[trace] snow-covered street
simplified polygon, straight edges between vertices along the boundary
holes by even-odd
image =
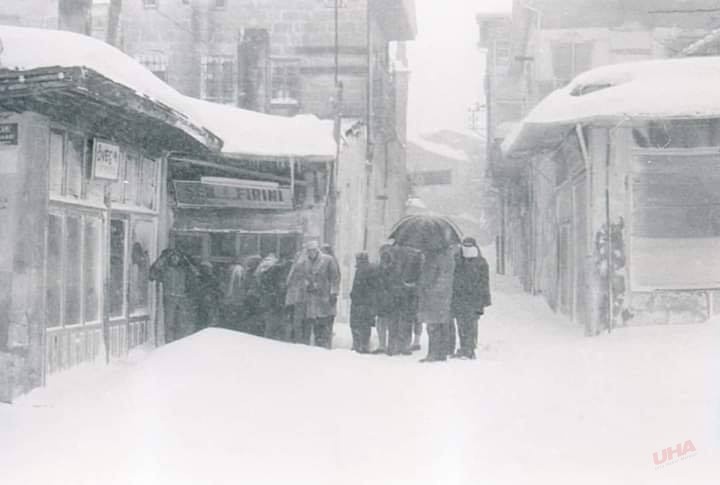
[[[720,322],[700,325],[628,328],[591,339],[582,336],[582,328],[553,315],[539,298],[530,297],[497,278],[494,305],[481,321],[479,360],[418,364],[419,354],[408,357],[361,355],[350,352],[347,325],[337,324],[336,351],[275,342],[221,329],[210,329],[151,352],[134,355],[130,362],[83,367],[52,378],[51,385],[0,408],[0,466],[3,485],[48,484],[475,484],[568,483],[647,484],[712,483],[720,474],[720,392],[717,384],[720,377]],[[657,466],[653,454],[690,441],[695,451]]]

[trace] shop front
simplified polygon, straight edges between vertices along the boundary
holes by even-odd
[[[173,146],[200,152],[220,142],[204,129],[186,123],[182,129],[177,112],[139,97],[97,73],[83,68],[47,68],[28,72],[0,71],[0,309],[0,401],[10,401],[17,395],[44,384],[53,373],[82,363],[124,356],[132,349],[154,340],[154,315],[156,302],[148,280],[149,265],[160,251],[161,194],[164,189],[165,155]]]
[[[302,160],[236,160],[220,156],[212,161],[177,157],[170,159],[172,224],[170,230],[169,245],[180,250],[197,262],[210,262],[224,289],[230,279],[231,266],[255,255],[263,257],[273,254],[281,260],[292,260],[307,239],[323,239],[326,223],[327,163]]]

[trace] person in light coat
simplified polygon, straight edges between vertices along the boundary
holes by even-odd
[[[334,313],[334,308],[337,302],[337,274],[334,263],[331,257],[321,252],[317,241],[311,241],[306,245],[305,255],[293,267],[287,281],[298,279],[302,288],[302,303],[304,307],[303,327],[311,329],[315,339],[315,345],[330,349],[332,345],[332,329],[331,325]]]
[[[455,265],[455,256],[456,248],[451,246],[440,250],[424,252],[424,259],[418,285],[419,289],[418,314],[418,319],[426,324],[429,339],[428,354],[421,362],[428,362],[443,361],[447,359],[449,344],[448,346],[451,303]]]

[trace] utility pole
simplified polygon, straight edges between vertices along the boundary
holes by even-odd
[[[338,194],[337,187],[338,172],[342,138],[342,108],[343,86],[339,78],[339,11],[343,6],[343,0],[331,0],[334,16],[334,82],[333,97],[334,101],[333,106],[334,130],[336,145],[336,150],[334,163],[329,168],[328,179],[326,224],[325,237],[326,242],[334,246],[336,237],[337,199]]]

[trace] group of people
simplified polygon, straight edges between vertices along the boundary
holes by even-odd
[[[294,259],[278,258],[273,252],[265,256],[251,255],[229,267],[226,275],[219,274],[209,261],[197,263],[178,249],[166,249],[150,268],[150,280],[162,283],[165,337],[165,342],[171,342],[210,326],[219,326],[279,340],[307,344],[314,340],[315,345],[331,348],[340,277],[339,266],[329,245],[320,246],[316,241],[311,241]],[[225,275],[226,285],[221,284]]]
[[[162,283],[166,342],[171,342],[209,326],[220,326],[278,340],[332,348],[340,280],[340,269],[331,247],[311,240],[293,259],[279,258],[274,254],[249,256],[228,268],[225,286],[210,262],[197,263],[178,249],[166,249],[150,268],[150,279]],[[465,237],[460,246],[451,246],[434,251],[422,251],[389,243],[380,248],[378,263],[371,263],[367,252],[356,255],[356,267],[351,293],[350,323],[354,352],[391,355],[409,355],[420,348],[420,338],[424,323],[428,334],[428,355],[421,361],[428,362],[447,360],[447,356],[474,359],[477,345],[478,319],[491,303],[488,265],[474,239]],[[379,344],[372,351],[370,343],[373,327]]]
[[[371,265],[367,252],[356,255],[356,269],[351,294],[350,324],[353,337],[353,350],[359,353],[370,353],[370,338],[374,326],[379,346],[371,352],[392,355],[408,355],[419,348],[422,325],[426,324],[428,335],[428,354],[421,362],[443,361],[450,357],[474,359],[478,332],[478,319],[491,303],[488,266],[474,238],[465,238],[459,247],[452,246],[433,251],[422,252],[408,247],[387,244],[380,249],[379,263]]]

